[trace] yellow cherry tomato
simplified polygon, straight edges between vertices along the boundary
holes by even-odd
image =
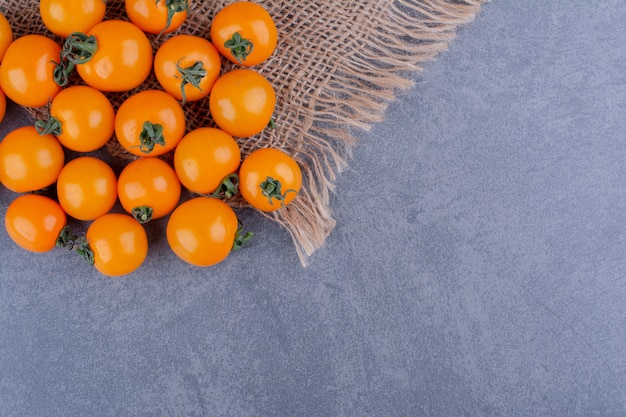
[[[22,248],[32,252],[47,252],[54,248],[61,233],[67,222],[66,214],[57,202],[45,196],[34,194],[26,194],[18,197],[10,203],[6,210],[5,217],[5,226],[8,234],[13,241]]]
[[[198,36],[181,34],[171,37],[160,46],[155,55],[154,62],[154,71],[158,81],[164,90],[183,102],[190,102],[199,100],[209,95],[214,84],[219,76],[221,67],[221,61],[219,53],[210,41]]]
[[[173,168],[168,163],[158,158],[147,157],[134,160],[123,169],[118,179],[118,197],[123,208],[142,224],[151,220],[163,217],[171,212],[179,202],[181,193],[181,184]]]
[[[0,12],[0,62],[1,62],[6,51],[8,47],[13,41],[14,37],[12,28],[5,15]]]
[[[295,160],[284,152],[274,148],[263,148],[254,151],[244,159],[239,171],[239,189],[242,196],[250,205],[262,211],[269,212],[277,210],[290,203],[298,194],[301,188],[302,180],[301,169]]]
[[[215,193],[226,178],[236,172],[240,164],[241,155],[239,146],[232,136],[217,128],[204,127],[193,130],[186,134],[176,148],[174,155],[174,168],[182,184],[191,191],[202,194],[210,194]],[[232,188],[223,190],[231,196],[238,192],[234,183]]]
[[[232,208],[221,200],[207,197],[196,197],[181,204],[173,211],[168,220],[166,231],[167,240],[173,252],[184,261],[195,266],[208,266],[216,264],[226,259],[233,248],[239,229],[238,219]]]
[[[136,93],[125,100],[118,108],[115,119],[115,133],[120,146],[132,154],[138,156],[158,156],[173,150],[183,137],[186,127],[186,121],[184,111],[176,99],[164,91],[149,89]]]
[[[61,144],[71,150],[79,152],[89,152],[97,150],[107,143],[114,133],[114,125],[115,111],[109,99],[100,91],[88,86],[77,85],[64,88],[54,99],[50,107],[50,116],[47,121],[41,120],[36,123],[39,131],[55,135]]]
[[[67,214],[79,220],[92,220],[109,212],[113,207],[117,199],[117,180],[114,172],[108,164],[100,159],[88,156],[82,156],[67,163],[60,172],[57,183],[57,193],[59,202]]]
[[[179,28],[186,21],[189,10],[189,0],[125,0],[125,8],[128,18],[145,32],[155,34],[169,33]]]
[[[270,82],[262,75],[252,69],[236,69],[223,74],[215,83],[209,97],[209,106],[211,115],[218,126],[223,130],[235,137],[248,137],[260,133],[270,123],[276,102],[276,95]]]
[[[0,182],[7,188],[15,192],[22,193],[36,191],[52,185],[57,179],[65,161],[65,156],[62,146],[52,134],[40,135],[34,126],[24,126],[11,131],[0,143]]]
[[[47,105],[62,88],[55,82],[54,73],[55,68],[60,58],[61,47],[51,39],[39,34],[30,34],[18,38],[9,45],[5,53],[0,66],[0,86],[6,95],[17,104],[28,107],[39,107]]]
[[[139,86],[146,80],[152,69],[153,59],[153,51],[149,40],[143,31],[131,22],[113,19],[114,20],[105,20],[92,27],[86,35],[95,37],[97,44],[97,49],[90,60],[84,63],[76,65],[76,70],[86,84],[104,92],[121,92],[130,90]]]
[[[119,276],[132,273],[142,265],[147,255],[148,249],[148,242],[147,235],[142,225],[126,214],[110,213],[102,216],[93,221],[86,232],[87,245],[93,256],[93,265],[102,274],[108,276]]]
[[[263,62],[272,55],[277,45],[278,35],[276,25],[269,13],[259,4],[248,1],[239,1],[228,5],[218,11],[213,20],[210,31],[211,39],[222,55],[233,63],[248,67],[254,66]]]
[[[39,9],[42,20],[46,27],[52,32],[60,36],[65,38],[74,32],[80,32],[84,33],[88,31],[95,25],[103,20],[106,12],[106,2],[102,0],[41,0]]]

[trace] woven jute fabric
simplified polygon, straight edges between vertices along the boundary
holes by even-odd
[[[273,213],[263,215],[283,226],[290,234],[301,262],[305,265],[313,253],[322,246],[335,225],[329,202],[337,174],[347,167],[357,130],[368,130],[374,123],[382,121],[388,104],[395,99],[399,91],[413,86],[414,72],[421,70],[420,64],[433,58],[447,47],[459,25],[472,21],[486,0],[269,0],[256,2],[264,6],[276,21],[279,33],[279,43],[273,57],[254,68],[270,80],[277,94],[277,103],[274,115],[276,127],[253,137],[238,139],[244,157],[256,148],[277,147],[292,155],[302,167],[304,182],[300,195],[289,205]],[[32,33],[46,34],[60,43],[64,41],[47,31],[39,15],[37,0],[0,0],[0,9],[10,21],[16,36]],[[160,37],[149,35],[155,50],[165,40],[179,32],[208,38],[212,19],[218,10],[234,0],[191,1],[191,12],[185,24],[176,32]],[[187,130],[214,125],[208,110],[208,99],[184,105],[188,120]],[[143,85],[133,91],[108,95],[115,107],[133,92],[149,88],[160,88],[152,75]],[[126,19],[123,1],[108,1],[106,19]],[[131,158],[112,137],[106,148],[114,157]],[[28,109],[34,117],[40,116],[43,109]],[[224,60],[223,72],[234,68]],[[232,205],[246,205],[242,200],[233,200]]]

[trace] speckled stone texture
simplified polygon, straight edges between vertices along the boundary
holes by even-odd
[[[0,233],[0,416],[626,416],[626,53],[626,3],[621,0],[577,2],[498,0],[486,4],[475,23],[463,28],[449,50],[424,68],[414,88],[388,109],[387,120],[362,136],[349,169],[339,177],[333,203],[338,226],[307,269],[301,268],[287,232],[249,211],[239,213],[247,227],[258,234],[252,245],[216,267],[201,270],[184,264],[171,254],[163,237],[164,220],[147,228],[152,245],[146,265],[130,277],[112,280],[98,275],[65,250],[37,256],[26,254]],[[11,108],[0,134],[29,120]],[[16,195],[0,189],[1,208]]]

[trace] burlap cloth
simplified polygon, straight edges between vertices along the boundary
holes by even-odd
[[[278,95],[275,112],[276,128],[253,137],[238,140],[244,156],[254,149],[271,146],[281,148],[296,158],[303,170],[304,183],[300,196],[289,206],[266,216],[284,227],[290,234],[303,266],[312,254],[322,246],[335,224],[328,202],[337,174],[346,167],[354,141],[353,128],[368,130],[373,123],[382,121],[387,105],[395,98],[398,91],[412,86],[411,73],[420,70],[419,64],[432,59],[453,39],[457,26],[472,21],[484,0],[258,0],[275,19],[279,32],[279,46],[271,59],[255,68],[272,82]],[[17,37],[29,33],[45,34],[62,43],[61,39],[47,31],[38,13],[38,0],[0,0],[0,10],[9,20]],[[234,0],[191,1],[191,14],[183,27],[176,32],[209,37],[211,19],[219,9]],[[185,105],[189,129],[213,125],[208,109],[208,100]],[[123,0],[107,1],[107,19],[120,18],[126,20]],[[132,158],[118,147],[113,137],[106,148],[114,157]],[[116,108],[129,93],[108,95]],[[140,89],[157,87],[156,79],[152,76]],[[171,34],[159,38],[149,35],[155,48]],[[34,117],[43,109],[28,109]],[[243,206],[242,200],[234,200],[233,205]],[[223,72],[233,67],[225,62]]]

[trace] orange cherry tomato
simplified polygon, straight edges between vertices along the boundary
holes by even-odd
[[[238,218],[232,208],[221,200],[207,197],[196,197],[181,204],[173,211],[168,220],[166,235],[169,246],[176,255],[187,263],[197,266],[208,266],[216,264],[224,260],[232,250],[238,234],[239,226]]]
[[[6,51],[8,47],[13,41],[14,36],[12,28],[5,15],[0,12],[0,62],[1,62]]]
[[[39,34],[29,34],[16,39],[8,47],[5,53],[0,66],[0,86],[6,95],[17,104],[28,107],[39,107],[44,106],[55,97],[61,88],[54,80],[54,70],[60,57],[61,47],[51,39]]]
[[[117,180],[114,172],[108,164],[100,159],[88,156],[83,156],[68,162],[62,169],[57,182],[57,193],[59,202],[66,213],[79,220],[92,220],[109,212],[113,207],[117,199]]]
[[[186,121],[184,112],[176,99],[164,91],[150,89],[136,93],[125,100],[118,109],[115,119],[115,132],[119,144],[130,153],[137,156],[158,156],[168,152],[176,147],[184,135],[186,127]]]
[[[40,14],[43,22],[50,31],[64,38],[68,37],[72,32],[80,32],[84,33],[88,31],[95,25],[103,20],[106,12],[106,2],[102,0],[41,0],[39,7]]]
[[[96,38],[97,44],[97,49],[90,60],[84,63],[76,65],[76,70],[85,83],[104,92],[120,92],[127,91],[139,86],[146,80],[152,69],[153,55],[151,43],[143,31],[132,23],[125,21],[112,19],[114,20],[105,20],[92,27],[87,34]]]
[[[11,131],[0,143],[0,182],[7,188],[15,192],[22,193],[36,191],[52,185],[57,179],[65,161],[65,156],[62,146],[52,134],[40,135],[34,126],[24,126]]]
[[[208,194],[215,193],[226,178],[236,172],[240,164],[241,156],[240,149],[233,137],[219,129],[206,127],[193,130],[186,134],[177,146],[174,155],[174,168],[182,184],[191,191],[202,194]],[[228,197],[237,193],[236,185],[225,190]]]
[[[160,218],[170,213],[176,206],[180,200],[181,190],[180,182],[173,168],[163,160],[157,158],[148,157],[137,159],[128,164],[122,171],[118,179],[118,197],[123,208],[142,224],[154,219]]]
[[[76,86],[65,87],[54,99],[50,107],[50,116],[47,121],[41,120],[35,123],[40,132],[53,134],[68,149],[79,152],[89,152],[97,150],[107,143],[114,133],[114,125],[115,111],[109,99],[100,91],[88,86]]]
[[[259,133],[270,123],[276,102],[276,95],[270,82],[263,76],[254,70],[246,69],[236,69],[223,74],[215,83],[209,97],[209,106],[211,115],[218,126],[223,130],[235,137],[248,137]]]
[[[221,67],[221,60],[218,52],[211,42],[201,37],[181,34],[173,36],[162,44],[156,52],[154,62],[154,71],[158,81],[164,90],[179,100],[190,102],[199,100],[209,95],[213,85],[219,76]]]
[[[301,188],[302,180],[301,169],[294,159],[282,151],[274,148],[263,148],[252,152],[249,156],[244,159],[239,171],[239,189],[242,196],[250,205],[262,211],[269,212],[277,210],[290,203],[298,194]]]
[[[128,18],[145,32],[155,34],[169,33],[179,28],[184,23],[187,18],[189,10],[189,0],[125,0],[125,8]]]
[[[148,249],[148,242],[147,235],[142,225],[126,214],[110,213],[97,218],[89,227],[86,233],[87,244],[93,256],[93,265],[102,274],[108,276],[119,276],[132,273],[142,265],[147,255]]]
[[[4,93],[0,87],[0,121],[1,123],[6,114],[6,105],[7,105],[6,101],[6,97]]]
[[[272,55],[277,45],[277,29],[275,23],[269,13],[259,4],[247,1],[239,1],[226,6],[215,15],[210,30],[211,39],[222,55],[232,62],[247,67],[255,66],[263,62]]]
[[[7,208],[5,215],[5,227],[10,238],[19,246],[31,252],[46,252],[54,248],[59,237],[67,222],[66,214],[57,202],[47,197],[36,194],[25,194],[12,201]]]

